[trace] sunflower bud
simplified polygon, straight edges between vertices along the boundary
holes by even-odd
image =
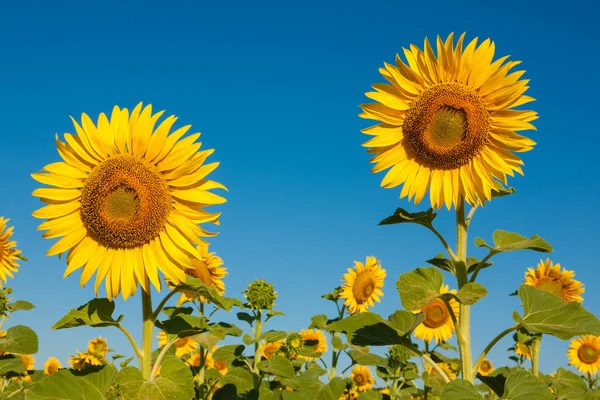
[[[297,352],[303,348],[304,342],[302,335],[298,333],[292,333],[287,336],[286,341],[286,346],[288,350],[292,353],[296,353]]]
[[[271,309],[274,304],[275,299],[277,295],[272,284],[267,282],[263,279],[259,280],[261,281],[255,280],[253,283],[249,284],[248,288],[245,293],[245,296],[248,301],[250,308],[257,309]]]
[[[11,298],[7,297],[12,293],[12,289],[8,287],[6,287],[0,290],[0,316],[7,316],[11,311],[11,306],[9,303],[11,299]]]
[[[392,368],[400,367],[401,365],[406,363],[414,354],[410,349],[402,345],[396,344],[390,350],[389,359],[388,357],[389,366]]]

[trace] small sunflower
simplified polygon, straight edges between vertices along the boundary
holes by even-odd
[[[200,136],[199,132],[181,139],[191,126],[187,125],[168,135],[177,118],[171,115],[154,128],[163,112],[152,114],[151,104],[142,109],[142,102],[131,111],[114,106],[110,119],[102,112],[96,124],[84,113],[81,126],[72,118],[77,135],[65,133],[66,144],[56,138],[56,145],[62,161],[44,166],[45,171],[31,174],[36,181],[51,186],[37,189],[32,194],[48,205],[32,213],[35,218],[47,219],[37,229],[46,231],[42,236],[46,238],[60,238],[46,254],[50,256],[67,252],[65,277],[83,266],[80,285],[85,285],[95,273],[95,294],[104,279],[109,300],[122,293],[124,300],[134,294],[139,283],[145,292],[150,292],[149,281],[160,291],[159,269],[169,281],[178,284],[185,279],[185,270],[194,268],[192,261],[200,257],[196,246],[207,246],[202,237],[215,236],[198,225],[208,222],[217,223],[219,215],[205,211],[206,206],[224,203],[225,199],[208,191],[217,188],[226,189],[221,184],[207,179],[208,174],[217,167],[218,163],[205,164],[205,160],[214,150],[199,151],[201,144],[195,142]]]
[[[434,338],[436,342],[446,341],[451,338],[455,329],[450,313],[443,300],[438,298],[427,305],[421,310],[415,311],[415,315],[421,312],[425,313],[425,319],[414,331],[415,337],[430,343]],[[459,304],[452,298],[450,305],[457,319],[459,315]],[[439,294],[448,293],[448,285],[443,285],[440,289]],[[453,289],[450,293],[456,293]]]
[[[195,268],[186,270],[186,274],[192,277],[200,279],[206,286],[211,286],[215,288],[219,294],[223,295],[225,292],[225,286],[223,279],[228,273],[226,267],[222,267],[223,263],[222,259],[213,252],[209,253],[207,246],[198,247],[200,254],[200,260],[192,260],[193,267]],[[203,297],[190,292],[183,292],[177,303],[178,307],[189,301],[198,300],[204,304],[207,300]]]
[[[326,338],[324,333],[317,329],[305,329],[300,332],[305,346],[314,346],[313,351],[323,354],[327,351],[328,347]],[[298,358],[310,361],[314,361],[321,357],[313,358],[315,357],[304,356],[298,355]]]
[[[275,342],[262,342],[259,347],[259,350],[261,354],[264,359],[268,359],[272,357],[279,351],[283,344],[283,341],[277,341]]]
[[[451,381],[452,380],[456,379],[456,375],[452,370],[448,364],[444,363],[437,363],[437,364],[448,377]],[[428,371],[431,378],[435,377],[439,375],[437,370],[430,366],[428,367]]]
[[[76,356],[72,356],[69,360],[69,364],[72,365],[72,368],[78,370],[85,368],[87,366],[98,366],[107,364],[107,360],[103,357],[99,355],[88,352],[83,352],[77,351],[78,354]]]
[[[226,361],[222,360],[214,359],[213,355],[219,347],[215,346],[207,353],[205,363],[207,369],[215,369],[221,373],[221,375],[225,375],[228,371],[228,366]]]
[[[531,352],[530,347],[523,343],[516,343],[515,346],[515,353],[518,355],[528,359],[531,359]]]
[[[548,258],[546,261],[540,260],[537,269],[529,268],[525,275],[525,284],[536,287],[547,292],[554,294],[562,298],[563,302],[583,302],[582,294],[584,293],[584,287],[582,283],[574,279],[574,271],[562,269],[559,263],[555,264]]]
[[[483,376],[487,376],[494,371],[494,368],[490,360],[486,359],[484,359],[482,363],[480,365],[478,369],[479,374]]]
[[[10,240],[13,233],[14,227],[7,228],[8,221],[10,220],[0,216],[0,277],[1,281],[6,282],[8,277],[13,278],[13,274],[18,271],[18,265],[17,260],[22,259],[21,251],[16,248],[16,242]],[[0,282],[0,287],[2,286],[2,282]]]
[[[98,337],[88,342],[88,352],[99,355],[100,356],[105,356],[108,350],[108,346],[106,340],[100,337]]]
[[[55,357],[51,357],[45,362],[44,367],[44,374],[49,375],[56,373],[61,368],[62,368],[60,361],[56,358]]]
[[[375,257],[367,256],[365,264],[355,261],[355,265],[354,269],[349,268],[348,273],[344,275],[344,281],[339,298],[344,299],[344,303],[348,308],[349,312],[353,314],[367,311],[369,306],[374,307],[374,301],[380,302],[380,296],[383,296],[382,288],[384,284],[384,279],[386,275],[386,271],[380,267],[380,263]]]
[[[519,80],[525,71],[509,72],[519,61],[506,62],[508,55],[492,62],[496,45],[488,38],[477,47],[477,37],[463,49],[464,34],[459,38],[455,48],[453,41],[454,35],[450,34],[444,43],[438,35],[436,56],[427,38],[424,43],[424,51],[413,45],[404,50],[407,64],[397,55],[395,66],[387,63],[379,71],[389,83],[372,85],[376,92],[370,92],[365,95],[378,103],[362,105],[363,113],[359,116],[381,122],[361,132],[374,137],[363,144],[374,157],[370,161],[375,164],[371,172],[376,173],[390,168],[380,186],[391,188],[403,184],[400,198],[407,197],[418,205],[429,189],[432,208],[457,206],[464,199],[472,205],[482,204],[491,199],[491,192],[497,188],[496,181],[507,183],[507,175],[514,176],[515,171],[522,174],[522,161],[512,152],[524,152],[532,149],[536,142],[514,132],[536,128],[530,122],[537,119],[537,112],[513,109],[535,99],[524,95],[529,80]]]
[[[567,354],[570,361],[570,364],[577,368],[581,373],[586,374],[596,375],[600,367],[600,336],[587,335],[574,339],[571,342]]]
[[[185,337],[183,338],[179,339],[175,342],[176,350],[175,354],[178,358],[191,353],[194,352],[197,347],[197,343],[190,337]],[[158,346],[162,347],[167,344],[168,339],[167,334],[163,331],[159,331],[157,335],[158,342]]]
[[[368,367],[359,365],[354,367],[350,375],[350,377],[353,381],[357,390],[360,392],[364,392],[369,390],[373,386],[375,382],[373,377]]]

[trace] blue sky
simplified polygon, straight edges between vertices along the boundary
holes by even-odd
[[[132,354],[122,333],[108,329],[52,331],[48,328],[71,308],[83,304],[93,296],[93,287],[79,288],[79,272],[63,280],[64,261],[44,256],[52,242],[43,239],[31,214],[41,203],[30,194],[38,185],[29,174],[59,160],[53,134],[73,131],[69,115],[79,118],[83,111],[95,118],[115,105],[132,109],[140,100],[179,117],[180,125],[189,124],[202,133],[203,147],[217,149],[211,159],[222,163],[212,177],[228,187],[219,236],[212,240],[212,249],[224,259],[230,273],[226,280],[228,295],[238,296],[252,279],[262,277],[274,283],[279,293],[277,305],[288,317],[273,321],[272,329],[300,330],[309,324],[311,315],[335,310],[320,296],[340,284],[345,269],[370,254],[380,259],[388,274],[382,302],[373,310],[385,316],[401,307],[395,285],[398,275],[423,264],[442,249],[432,234],[419,226],[376,226],[398,206],[417,211],[426,209],[426,203],[417,207],[397,198],[400,190],[379,188],[383,174],[371,174],[361,129],[371,124],[357,116],[371,84],[383,82],[377,69],[412,43],[422,46],[423,38],[467,31],[467,39],[491,37],[496,43],[496,58],[508,54],[519,61],[531,83],[532,108],[539,112],[538,131],[528,133],[539,145],[523,156],[525,176],[511,180],[518,194],[495,201],[476,213],[470,232],[470,255],[482,256],[471,242],[476,237],[490,238],[494,228],[530,235],[538,233],[555,247],[551,259],[576,272],[576,278],[586,283],[585,306],[600,314],[600,286],[594,252],[597,248],[598,204],[596,95],[600,89],[597,73],[598,58],[595,14],[580,1],[569,2],[569,7],[533,2],[384,2],[181,2],[136,4],[132,2],[24,2],[4,4],[0,10],[0,174],[1,178],[0,215],[11,218],[19,246],[29,258],[11,282],[16,298],[30,300],[38,306],[34,311],[14,315],[7,326],[26,323],[41,336],[36,367],[40,368],[47,357],[56,356],[63,362],[96,335],[103,335],[118,353]],[[521,309],[516,298],[507,296],[519,286],[526,268],[536,265],[542,255],[530,251],[497,256],[495,266],[480,274],[480,282],[488,287],[490,293],[472,311],[473,350],[477,355],[492,337],[512,324],[511,311]],[[566,363],[566,342],[545,338],[542,344],[541,370],[547,373]],[[126,302],[117,301],[117,312],[126,314],[125,324],[138,338],[141,330],[139,294]],[[442,210],[437,220],[439,229],[453,243],[453,213]],[[510,339],[502,340],[490,354],[494,365],[506,365]]]

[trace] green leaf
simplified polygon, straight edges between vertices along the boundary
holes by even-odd
[[[248,346],[255,343],[255,340],[252,335],[248,334],[244,334],[242,338],[243,343]]]
[[[472,305],[487,295],[487,289],[482,285],[476,282],[467,282],[454,296],[457,300],[459,302],[466,305]]]
[[[375,354],[369,353],[368,349],[365,351],[357,349],[349,350],[348,354],[356,364],[368,366],[387,366],[388,362],[386,358],[380,356]]]
[[[254,385],[254,380],[253,375],[249,371],[244,368],[234,367],[229,370],[226,375],[224,375],[222,379],[225,384],[233,384],[237,388],[237,392],[240,394],[253,389]]]
[[[237,315],[238,320],[247,322],[251,327],[255,319],[255,317],[246,312],[239,312],[235,315]]]
[[[218,307],[229,311],[232,306],[241,306],[243,303],[236,299],[231,298],[227,298],[219,294],[213,286],[206,286],[200,279],[187,276],[186,278],[186,282],[181,283],[175,287],[176,290],[181,291],[190,292],[203,297],[208,300],[213,304]]]
[[[165,307],[160,311],[167,315],[168,318],[172,318],[178,315],[192,315],[194,310],[190,307]]]
[[[85,378],[76,376],[69,369],[62,369],[56,373],[48,376],[41,380],[35,382],[27,393],[27,400],[104,400],[103,392],[98,389],[94,384]]]
[[[180,314],[172,318],[162,321],[156,321],[155,325],[169,335],[169,340],[175,337],[182,338],[199,334],[208,331],[210,328],[205,319],[201,317],[182,314]]]
[[[26,370],[21,357],[10,354],[0,356],[0,376],[3,376],[9,373],[16,374],[24,374]]]
[[[491,195],[492,198],[502,197],[508,195],[513,194],[517,191],[512,187],[504,187],[501,182],[496,181],[496,189],[492,190]]]
[[[345,388],[345,382],[339,377],[334,377],[328,385],[319,380],[311,379],[301,376],[300,381],[300,386],[299,388],[300,392],[306,392],[312,395],[311,399],[326,400],[338,400],[342,394]]]
[[[358,397],[358,400],[382,400],[383,397],[381,393],[375,390],[368,390],[370,391],[360,393]]]
[[[401,274],[398,280],[397,285],[402,304],[408,311],[415,311],[422,308],[436,299],[440,296],[439,290],[443,284],[443,274],[437,269],[433,267],[424,268],[420,267],[409,272]]]
[[[117,373],[117,369],[112,365],[108,364],[103,366],[97,367],[87,368],[81,371],[73,371],[73,375],[79,376],[93,384],[101,393],[105,393],[109,388],[113,382],[115,378]]]
[[[412,333],[416,327],[422,323],[425,319],[425,315],[421,313],[419,314],[414,314],[405,310],[396,310],[393,314],[388,317],[391,326],[397,330],[406,334]]]
[[[213,358],[217,360],[221,360],[229,362],[234,360],[240,357],[243,353],[245,346],[239,345],[233,344],[235,345],[228,345],[220,347],[213,353]]]
[[[555,295],[529,285],[521,285],[518,292],[524,308],[524,316],[522,317],[515,311],[513,314],[513,318],[530,332],[537,333],[545,333],[553,335],[561,339],[566,340],[575,336],[588,334],[595,335],[600,335],[600,320],[595,316],[589,312],[580,304],[575,302],[569,303],[563,302],[561,298]]]
[[[365,312],[364,313],[356,314],[338,321],[331,323],[326,326],[326,330],[346,333],[349,341],[354,344],[359,346],[380,345],[390,345],[398,343],[402,341],[402,336],[406,333],[399,331],[393,327],[389,321],[385,320],[375,313]]]
[[[16,301],[9,304],[10,310],[12,312],[22,310],[30,310],[36,307],[31,303],[27,301],[19,300]]]
[[[331,343],[335,351],[336,350],[344,350],[348,347],[347,346],[342,340],[339,336],[333,336],[331,339]]]
[[[35,332],[30,327],[19,325],[9,328],[6,332],[6,336],[0,338],[0,351],[5,352],[23,354],[34,354],[38,352],[38,338]]]
[[[482,239],[480,238],[475,239],[475,244],[479,247],[486,247],[494,252],[507,252],[526,249],[541,252],[552,252],[553,250],[552,246],[547,242],[537,235],[533,235],[531,239],[516,233],[500,230],[496,230],[493,234],[494,247],[490,246]]]
[[[231,384],[227,384],[222,387],[216,390],[213,396],[212,397],[213,400],[236,400],[238,399],[237,392],[235,385]]]
[[[328,319],[327,315],[321,314],[317,315],[316,315],[311,318],[311,323],[308,328],[310,329],[311,328],[324,329],[328,321]]]
[[[342,291],[341,287],[336,287],[332,292],[322,295],[321,297],[325,299],[333,302],[337,302]]]
[[[286,314],[280,311],[271,309],[267,313],[267,319],[269,319],[276,316],[285,316]]]
[[[462,379],[455,379],[441,389],[441,400],[482,400],[482,398],[479,394],[475,386],[470,382],[466,380]]]
[[[473,273],[476,269],[481,260],[478,259],[474,257],[468,257],[467,262],[467,273],[469,274]],[[487,268],[493,265],[493,262],[487,260],[481,268],[482,269]]]
[[[133,360],[133,357],[129,357],[119,363],[120,367],[123,368],[127,367],[129,363]]]
[[[274,342],[281,340],[287,337],[287,332],[283,331],[279,331],[269,330],[271,331],[262,332],[259,337],[259,341]]]
[[[555,393],[556,399],[559,400],[594,400],[594,395],[584,380],[579,376],[572,372],[568,371],[563,368],[559,368],[556,373],[556,377],[552,378],[548,377],[547,379]]]
[[[450,272],[454,274],[455,273],[455,269],[453,264],[452,261],[445,258],[443,253],[440,253],[437,255],[432,259],[426,261],[426,262],[446,271]]]
[[[141,370],[134,367],[127,367],[121,370],[116,376],[115,381],[119,386],[123,397],[132,400],[188,400],[194,397],[194,385],[191,372],[188,366],[180,360],[172,358],[165,361],[161,366],[160,374],[151,381],[144,381]]]
[[[433,212],[433,208],[430,208],[429,210],[422,212],[411,213],[402,208],[397,208],[393,215],[384,219],[384,220],[379,223],[379,225],[383,225],[403,223],[414,223],[425,226],[430,227],[437,214]]]
[[[516,369],[507,376],[503,395],[500,399],[513,400],[554,400],[554,397],[546,384],[534,376],[531,372],[521,369]]]
[[[268,374],[274,375],[280,377],[288,378],[292,378],[295,376],[293,367],[290,361],[286,358],[278,355],[275,355],[270,358],[259,362],[258,365],[258,369]]]
[[[223,322],[215,323],[209,325],[209,332],[199,334],[192,337],[194,341],[195,341],[199,344],[204,348],[209,350],[213,347],[220,341],[224,339],[227,335],[234,336],[240,336],[242,332],[240,328],[232,324],[228,324]]]
[[[57,322],[51,329],[57,330],[82,326],[100,327],[113,326],[117,326],[122,317],[121,315],[117,320],[113,320],[112,313],[114,312],[115,304],[104,297],[98,299],[94,299],[76,309],[73,309]]]

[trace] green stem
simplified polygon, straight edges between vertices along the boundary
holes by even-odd
[[[142,290],[142,305],[143,321],[142,344],[142,363],[141,367],[144,380],[151,380],[152,364],[152,346],[154,322],[151,298],[151,293]]]
[[[541,336],[534,336],[534,337],[530,347],[531,354],[532,368],[532,372],[537,378],[539,375],[539,355],[541,344]]]
[[[457,251],[456,274],[458,281],[458,287],[459,289],[467,283],[467,269],[466,265],[467,253],[467,225],[465,219],[465,203],[462,199],[456,210],[457,240]],[[470,306],[462,304],[460,304],[458,327],[462,335],[462,344],[459,342],[460,353],[461,357],[461,365],[462,377],[472,383],[474,382],[472,371],[472,362],[470,336]]]
[[[432,360],[429,356],[423,352],[422,352],[414,347],[408,346],[402,343],[399,343],[402,345],[406,347],[418,355],[425,361],[432,366],[433,370],[434,368],[438,374],[443,378],[446,383],[450,383],[450,380],[446,374],[437,363]]]
[[[492,349],[495,344],[505,336],[521,327],[518,323],[517,325],[511,327],[505,330],[496,336],[484,349],[476,361],[473,367],[473,371],[478,371],[481,364],[490,350]]]
[[[175,344],[178,339],[179,338],[176,338],[166,343],[161,351],[158,356],[152,368],[151,375],[151,381],[156,375],[161,362],[169,348],[174,344]]]
[[[497,254],[498,253],[494,251],[490,251],[479,263],[475,269],[470,279],[470,282],[475,282],[475,280],[478,274],[485,264],[493,255]]]
[[[426,227],[430,229],[439,239],[445,248],[450,258],[454,261],[458,258],[456,256],[447,242],[443,237],[433,226],[434,225],[426,225]]]
[[[152,316],[155,321],[158,317],[161,311],[167,302],[173,295],[177,293],[177,290],[174,289],[164,297],[155,310],[152,315]]]
[[[258,362],[260,362],[261,356],[260,352],[259,351],[259,339],[261,332],[262,327],[261,322],[262,314],[262,310],[257,310],[256,314],[256,318],[255,341],[255,351],[253,367],[254,372],[258,373]]]
[[[138,359],[139,364],[141,367],[143,360],[142,362],[143,357],[142,353],[134,338],[132,336],[127,329],[120,324],[116,325],[120,331],[121,330],[125,335],[130,342]]]

